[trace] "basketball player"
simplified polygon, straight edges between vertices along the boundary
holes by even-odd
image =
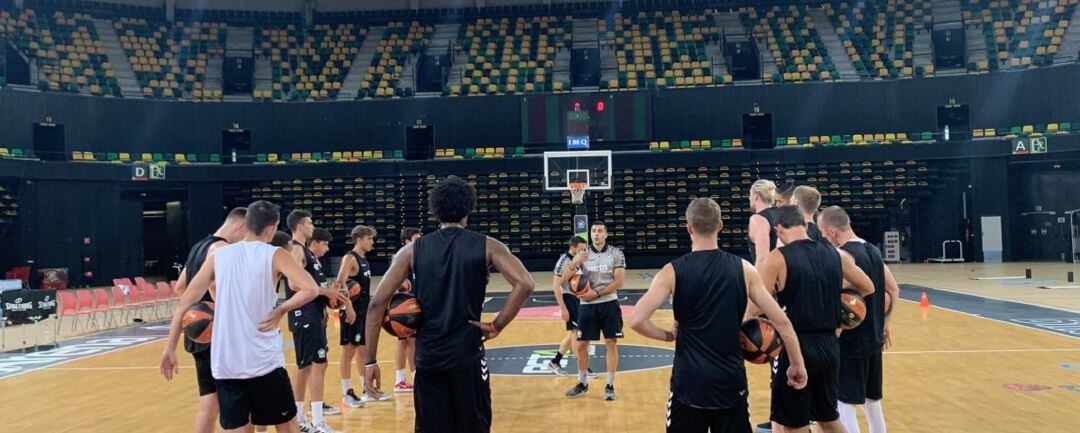
[[[784,245],[771,252],[760,272],[764,286],[775,293],[780,306],[784,308],[797,333],[808,376],[808,386],[803,389],[792,387],[779,375],[773,375],[770,417],[774,433],[807,432],[810,422],[815,420],[823,433],[843,433],[836,407],[837,395],[839,352],[836,330],[839,326],[840,309],[839,294],[845,280],[851,283],[861,295],[867,296],[876,291],[872,282],[856,265],[850,255],[839,253],[835,247],[808,238],[803,213],[795,205],[778,208],[775,214],[775,231]],[[792,361],[789,353],[783,352],[775,365],[776,371],[786,370]]]
[[[347,303],[349,298],[341,295],[339,291],[329,286],[321,264],[308,246],[309,239],[313,239],[315,230],[310,213],[297,208],[288,214],[286,222],[292,234],[293,257],[319,285],[319,296],[313,300],[290,312],[289,327],[293,334],[294,348],[298,369],[297,378],[293,388],[300,426],[302,430],[318,433],[335,433],[325,423],[324,415],[340,413],[340,409],[325,405],[322,400],[328,350],[325,327],[325,314],[329,298],[334,296]],[[306,391],[310,391],[312,420],[309,424],[303,410]],[[324,242],[327,246],[330,239],[315,239],[316,248],[321,249]],[[294,295],[287,279],[285,289],[287,299]]]
[[[288,233],[278,230],[274,235],[270,243],[273,246],[282,248],[286,251],[291,253],[292,249],[291,248],[291,237]]]
[[[790,195],[783,197],[777,194],[777,187],[774,182],[764,179],[759,179],[752,184],[749,199],[751,209],[754,213],[750,216],[747,232],[749,243],[749,260],[760,274],[768,253],[774,250],[777,246],[777,236],[773,229],[776,208],[774,205],[779,198],[785,201],[790,199]],[[754,304],[750,304],[746,312],[746,318],[755,317],[761,313]],[[766,422],[756,426],[759,433],[771,433],[771,422]],[[784,190],[793,192],[793,188],[788,187]],[[774,360],[773,371],[777,371]]]
[[[585,394],[588,390],[587,378],[590,358],[588,350],[590,342],[599,339],[602,330],[605,341],[607,382],[604,391],[605,401],[614,401],[616,397],[614,384],[619,358],[617,343],[618,339],[623,337],[623,323],[617,292],[623,286],[626,266],[625,257],[621,250],[606,243],[608,232],[604,222],[597,221],[592,223],[590,230],[593,245],[587,249],[585,254],[580,254],[574,258],[568,269],[563,272],[562,281],[567,284],[575,271],[581,270],[588,279],[591,290],[578,296],[581,302],[578,314],[578,330],[575,351],[578,367],[578,383],[564,394],[569,398],[576,398]]]
[[[212,284],[216,284],[215,328],[212,334],[212,373],[217,385],[221,427],[228,432],[248,431],[251,425],[274,425],[278,432],[298,433],[299,429],[295,420],[297,408],[292,403],[289,376],[285,369],[279,324],[285,314],[318,296],[316,283],[287,253],[269,244],[279,220],[279,207],[269,202],[257,201],[248,206],[245,218],[246,235],[240,242],[218,248],[209,254],[204,264],[194,276],[175,308],[166,347],[162,355],[159,370],[168,381],[179,371],[175,350],[180,337],[182,317],[188,308],[199,301]],[[289,278],[295,291],[292,298],[278,306],[273,284],[280,274]]]
[[[884,262],[878,248],[856,236],[851,227],[849,215],[841,207],[833,206],[823,210],[819,216],[819,224],[825,237],[834,245],[852,256],[856,265],[866,273],[874,283],[875,292],[864,298],[866,305],[866,317],[858,327],[843,332],[840,337],[840,379],[838,391],[840,421],[847,433],[859,433],[860,429],[857,420],[854,406],[860,405],[869,426],[870,433],[886,433],[886,428],[881,403],[883,392],[882,350],[888,345],[888,318],[885,314],[885,293],[894,300],[898,299],[899,288],[891,272]]]
[[[368,358],[366,364],[366,384],[371,393],[378,389],[380,381],[377,353],[380,330],[388,302],[413,272],[417,281],[412,291],[422,311],[423,321],[416,335],[416,361],[414,401],[416,433],[485,433],[491,431],[491,397],[488,367],[484,354],[483,342],[497,337],[515,317],[532,292],[535,283],[522,264],[502,242],[464,228],[476,204],[476,193],[472,185],[455,176],[449,176],[434,187],[429,196],[429,207],[440,223],[439,229],[402,248],[381,281],[369,305],[365,335],[368,345]],[[501,312],[490,322],[480,322],[488,278],[488,269],[493,266],[513,288]]]
[[[797,336],[789,320],[763,285],[757,272],[747,261],[719,249],[718,234],[722,227],[720,206],[710,198],[699,198],[691,202],[686,211],[687,229],[692,241],[691,252],[667,264],[655,276],[648,291],[637,303],[630,321],[630,327],[645,337],[668,342],[676,342],[668,406],[667,432],[703,432],[749,433],[751,428],[749,419],[747,382],[740,340],[742,319],[748,298],[763,311],[781,336],[791,362],[786,372],[787,384],[799,390],[806,385],[806,373]],[[677,327],[667,331],[649,321],[655,311],[670,298]]]
[[[794,191],[796,187],[794,184],[785,184],[784,186],[779,188],[778,192],[775,198],[774,207],[781,207],[793,204],[791,201]]]
[[[394,392],[399,393],[410,393],[414,391],[414,386],[407,381],[407,372],[406,367],[415,372],[414,356],[415,357],[415,337],[407,337],[405,338],[398,338],[398,342],[395,357],[395,379]],[[406,246],[420,238],[422,232],[419,228],[411,227],[407,227],[402,229],[400,236],[401,238],[402,246]],[[411,292],[416,277],[411,273],[409,277],[398,291],[405,293]]]
[[[377,233],[375,229],[369,226],[357,225],[351,230],[350,237],[354,243],[354,247],[342,259],[336,282],[345,288],[349,279],[356,281],[360,287],[360,293],[356,298],[344,304],[344,314],[340,315],[340,343],[342,347],[342,353],[340,369],[344,405],[355,408],[363,407],[368,400],[373,399],[384,401],[389,399],[390,395],[382,392],[378,395],[370,396],[364,393],[362,398],[356,394],[351,385],[351,369],[354,358],[362,381],[363,377],[362,363],[366,355],[364,340],[364,332],[365,316],[370,298],[371,270],[365,255],[373,249],[375,237]],[[361,391],[366,390],[361,382]]]
[[[770,251],[774,250],[777,245],[777,235],[773,230],[775,209],[773,205],[776,199],[777,188],[774,182],[764,179],[759,179],[752,184],[749,199],[751,209],[754,213],[749,220],[748,235],[750,250],[750,261],[754,264],[756,269],[760,272],[764,261],[768,256]]]
[[[244,225],[247,208],[237,207],[230,212],[221,226],[211,235],[197,242],[190,250],[184,269],[180,274],[174,289],[176,293],[182,294],[204,263],[208,254],[220,247],[242,240],[246,233]],[[215,420],[219,415],[216,385],[211,369],[210,345],[197,343],[186,338],[184,338],[184,349],[193,356],[200,398],[193,431],[197,433],[213,433]],[[213,302],[212,292],[208,291],[198,302]]]
[[[568,240],[568,251],[561,255],[554,268],[553,284],[552,289],[560,310],[561,317],[565,324],[566,334],[560,343],[556,355],[548,364],[548,368],[558,376],[562,376],[566,374],[561,364],[562,359],[570,348],[571,343],[575,341],[576,332],[578,328],[577,322],[580,300],[569,291],[570,280],[564,281],[563,277],[567,272],[578,273],[569,270],[570,264],[574,258],[583,253],[587,247],[586,241],[581,237],[574,235]]]
[[[791,198],[790,204],[798,207],[802,213],[807,226],[807,234],[810,239],[820,242],[829,243],[822,235],[822,234],[814,219],[817,212],[821,204],[821,195],[817,189],[809,186],[802,185],[794,188]]]

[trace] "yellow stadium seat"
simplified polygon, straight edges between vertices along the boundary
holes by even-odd
[[[148,153],[142,153],[141,156],[141,160],[144,162],[151,162],[153,159],[152,154]]]

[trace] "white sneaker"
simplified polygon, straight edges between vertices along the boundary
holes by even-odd
[[[312,430],[312,425],[306,420],[302,419],[298,421],[299,425],[299,430],[304,433],[310,433],[314,430]]]
[[[391,395],[380,390],[376,396],[372,396],[365,392],[361,398],[365,402],[373,401],[377,401],[381,402],[390,400],[392,396]]]
[[[343,396],[342,405],[352,408],[361,408],[365,406],[365,402],[363,400],[356,396],[354,389],[349,389],[347,393]]]
[[[322,424],[317,424],[312,426],[311,433],[338,433],[325,423],[320,423]]]
[[[341,409],[337,407],[334,407],[327,404],[324,404],[323,408],[324,416],[328,416],[337,415],[341,414]]]

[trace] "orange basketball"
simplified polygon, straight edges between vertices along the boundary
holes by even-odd
[[[182,317],[182,327],[185,337],[192,341],[202,344],[210,344],[212,337],[212,331],[214,312],[214,302],[205,301],[193,305],[186,311]]]
[[[586,293],[591,290],[591,286],[588,279],[583,274],[577,274],[570,278],[569,289],[572,294],[579,296]]]
[[[842,329],[849,330],[859,326],[866,316],[866,306],[865,301],[859,293],[853,290],[846,289],[841,291],[840,301],[841,303],[841,314],[840,321]]]
[[[390,334],[400,338],[404,338],[414,336],[421,325],[423,321],[420,305],[414,295],[403,293],[396,293],[391,299],[385,314],[383,322],[383,328]]]
[[[352,300],[356,300],[360,296],[362,289],[360,284],[357,280],[350,279],[346,282],[347,294],[348,298]]]
[[[768,319],[760,317],[745,320],[741,326],[740,338],[744,359],[752,364],[764,364],[779,357],[782,347],[782,342],[779,334]]]

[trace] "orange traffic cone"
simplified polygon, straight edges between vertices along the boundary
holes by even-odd
[[[931,306],[930,305],[926,292],[922,292],[921,298],[920,301],[920,307],[926,308]]]

